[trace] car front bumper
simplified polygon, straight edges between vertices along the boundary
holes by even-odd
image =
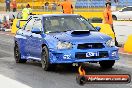
[[[105,60],[119,60],[118,52],[118,48],[116,47],[109,47],[111,48],[96,49],[91,49],[83,50],[79,49],[81,50],[77,49],[78,50],[74,49],[62,50],[49,49],[49,53],[50,63],[76,63],[91,62],[97,62]],[[95,58],[91,57],[88,57],[88,58],[84,56],[87,52],[107,52],[108,54],[106,57],[105,54],[103,58],[103,56],[99,57],[93,57]],[[75,55],[78,53],[82,53],[83,56],[80,56],[79,58]]]

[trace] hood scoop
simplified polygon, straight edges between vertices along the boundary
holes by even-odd
[[[71,33],[71,34],[76,35],[86,34],[90,34],[90,31],[88,30],[76,30]]]

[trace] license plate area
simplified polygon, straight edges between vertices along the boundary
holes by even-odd
[[[97,51],[95,52],[91,52],[95,54],[93,54],[86,52],[76,52],[75,54],[75,58],[80,59],[92,59],[105,58],[109,57],[108,51]],[[87,54],[86,55],[86,53],[87,53]],[[89,55],[90,54],[92,55]]]
[[[98,57],[99,56],[99,52],[87,52],[86,55],[86,57]]]

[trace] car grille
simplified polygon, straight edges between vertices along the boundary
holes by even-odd
[[[80,59],[90,59],[88,58],[93,59],[101,58],[105,58],[109,57],[108,52],[106,51],[100,51],[99,54],[99,56],[96,56],[86,57],[86,53],[82,52],[84,53],[80,52],[79,52],[75,54],[75,58]]]
[[[78,44],[77,49],[97,49],[104,48],[104,45],[101,43],[85,43],[83,44]]]

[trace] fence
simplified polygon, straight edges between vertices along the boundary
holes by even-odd
[[[56,6],[64,0],[15,0],[17,1],[17,5],[18,9],[19,10],[23,9],[26,5],[28,3],[32,6],[30,7],[36,11],[45,11],[45,10],[44,6],[46,2],[49,2],[48,11],[61,11],[61,7]],[[69,0],[72,1],[73,7],[74,5],[74,10],[80,12],[85,12],[83,11],[90,12],[96,12],[103,11],[106,1],[107,0]],[[121,8],[125,6],[129,6],[132,5],[132,0],[111,0],[112,4],[112,6],[116,6],[117,8]],[[6,10],[5,9],[5,3],[4,5],[5,0],[0,0],[0,11]],[[56,8],[54,9],[53,7],[55,6]]]

